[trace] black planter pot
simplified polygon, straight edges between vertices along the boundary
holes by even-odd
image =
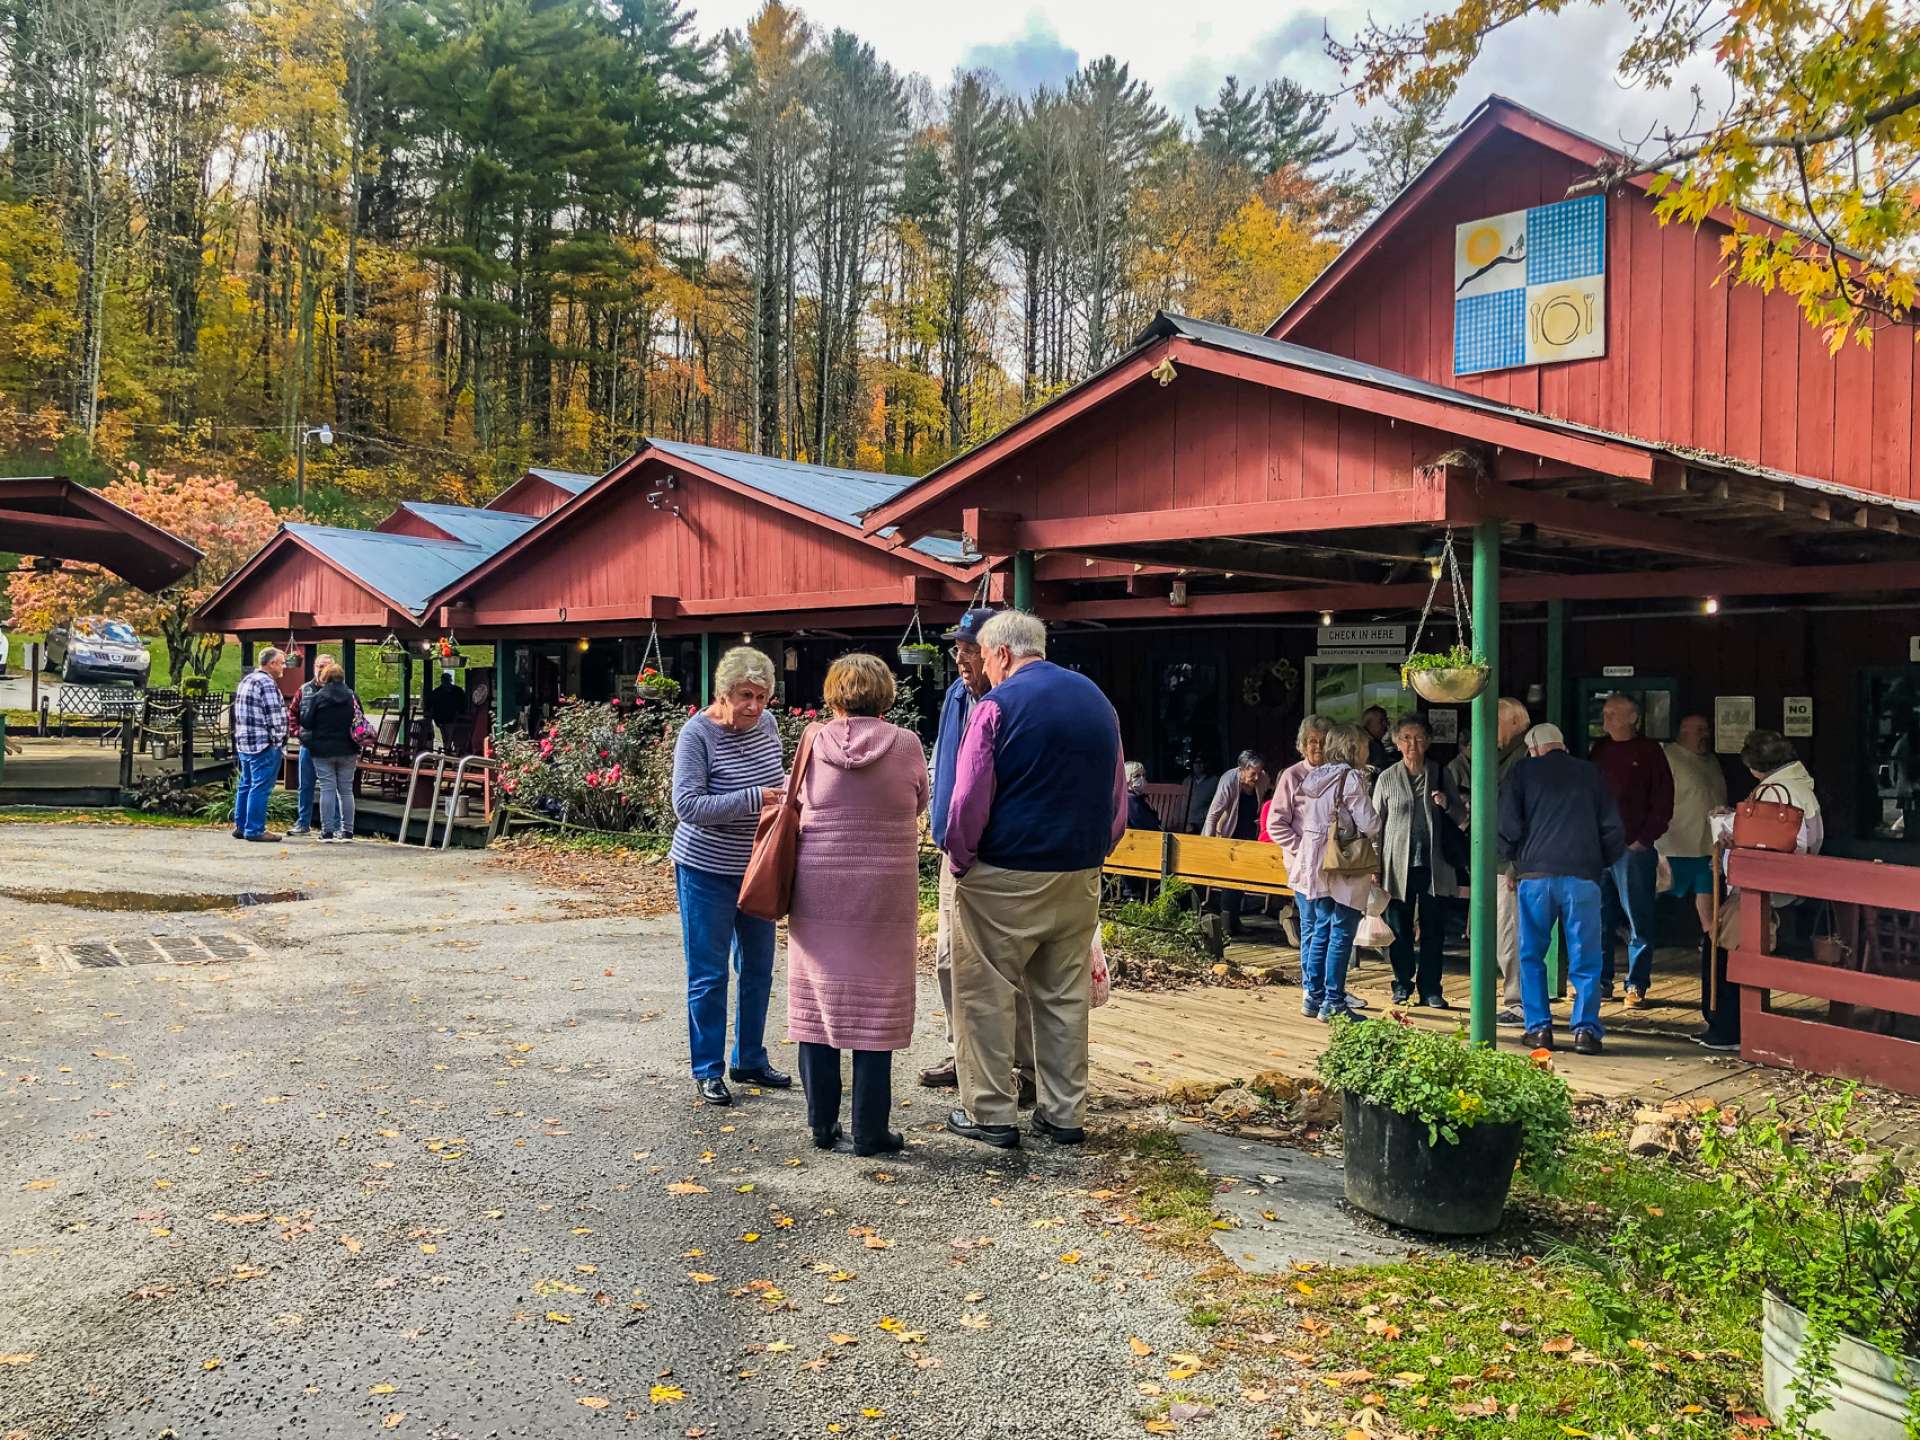
[[[1394,1225],[1421,1232],[1448,1235],[1480,1235],[1494,1230],[1500,1222],[1520,1149],[1522,1131],[1517,1123],[1476,1126],[1459,1131],[1459,1143],[1431,1142],[1426,1124],[1348,1093],[1344,1097],[1344,1182],[1347,1201],[1365,1212]]]

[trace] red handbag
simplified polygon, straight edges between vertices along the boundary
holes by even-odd
[[[778,803],[764,805],[757,823],[751,858],[743,877],[738,903],[740,910],[757,918],[776,921],[786,918],[791,908],[793,887],[797,864],[800,792],[811,757],[818,726],[809,726],[803,733],[783,797]]]
[[[1788,853],[1795,852],[1804,819],[1804,811],[1791,803],[1791,793],[1778,782],[1762,784],[1735,808],[1732,835],[1732,846]],[[1766,799],[1768,791],[1779,792],[1780,800]]]

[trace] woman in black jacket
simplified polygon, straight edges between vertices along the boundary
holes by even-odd
[[[360,747],[353,733],[358,706],[352,691],[346,686],[341,666],[331,657],[322,657],[316,668],[317,689],[301,704],[301,746],[311,749],[319,797],[320,843],[350,842],[353,838],[354,808],[353,785]]]

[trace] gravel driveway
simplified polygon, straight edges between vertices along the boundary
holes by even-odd
[[[1175,1394],[1211,1400],[1218,1413],[1181,1429],[1219,1437],[1265,1435],[1279,1416],[1243,1401],[1226,1369],[1167,1380],[1207,1344],[1185,1318],[1197,1283],[1184,1262],[1123,1223],[1099,1155],[1035,1146],[1009,1158],[934,1131],[946,1105],[912,1085],[911,1070],[933,1058],[935,1022],[894,1073],[911,1148],[882,1164],[810,1149],[798,1094],[747,1095],[729,1112],[691,1103],[676,919],[602,915],[473,854],[426,855],[383,844],[240,846],[220,832],[3,824],[0,848],[0,1437],[547,1436],[626,1431],[663,1436],[1139,1436]],[[77,888],[171,894],[306,891],[309,900],[195,914],[95,913],[2,893]],[[155,961],[92,969],[73,955]]]

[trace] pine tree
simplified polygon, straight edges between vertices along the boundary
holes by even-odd
[[[1353,148],[1353,144],[1339,145],[1337,127],[1328,128],[1332,101],[1307,90],[1285,77],[1269,82],[1261,92],[1261,127],[1265,148],[1263,175],[1291,167],[1306,170],[1340,157]]]
[[[1270,154],[1274,147],[1270,130],[1269,107],[1274,86],[1270,85],[1264,94],[1241,90],[1236,76],[1228,75],[1220,87],[1214,107],[1196,107],[1200,153],[1219,166],[1261,174],[1271,171]]]

